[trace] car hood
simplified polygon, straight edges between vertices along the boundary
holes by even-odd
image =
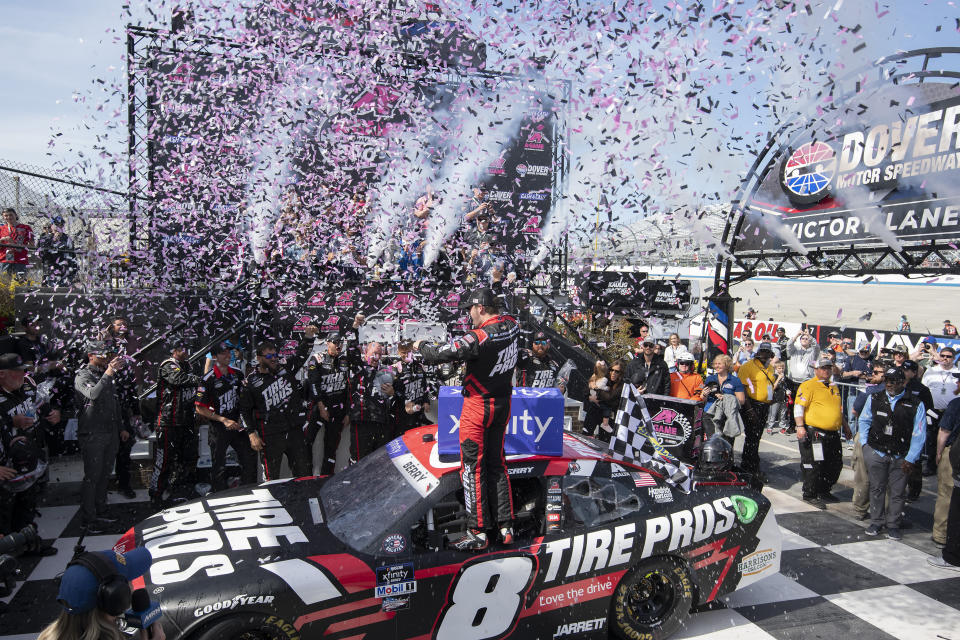
[[[152,552],[153,563],[140,584],[163,609],[167,624],[172,623],[181,633],[206,615],[242,606],[247,610],[262,604],[265,611],[275,610],[274,601],[292,588],[290,574],[297,574],[303,558],[315,556],[343,558],[345,562],[355,562],[351,551],[329,531],[324,522],[318,495],[325,478],[308,478],[268,483],[214,494],[164,510],[144,520],[122,539],[118,546],[144,546]]]

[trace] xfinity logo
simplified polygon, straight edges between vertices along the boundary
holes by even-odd
[[[548,417],[545,422],[542,422],[539,416],[531,416],[528,410],[525,408],[523,414],[513,417],[511,424],[508,424],[508,432],[516,436],[520,430],[524,435],[536,435],[534,442],[538,444],[552,422],[553,417]],[[452,414],[449,415],[454,424],[450,430],[451,435],[459,430],[460,417]],[[535,422],[536,426],[536,431],[533,430],[531,422]]]

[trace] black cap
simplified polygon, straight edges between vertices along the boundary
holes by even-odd
[[[773,349],[770,342],[761,342],[758,346],[756,352],[758,354],[763,351],[767,351],[773,354]]]
[[[109,353],[116,353],[116,347],[110,342],[103,340],[90,340],[86,342],[85,350],[87,354],[100,355],[105,355]]]
[[[906,371],[919,371],[919,365],[915,361],[907,359],[902,365],[902,368]]]
[[[548,341],[551,339],[546,334],[546,333],[542,331],[538,331],[533,337],[533,341]]]
[[[326,342],[338,343],[342,341],[342,337],[339,332],[335,331],[328,333],[325,339]]]
[[[227,342],[219,342],[212,347],[211,354],[217,355],[226,351],[232,351],[232,346]]]
[[[905,381],[905,377],[904,373],[902,369],[898,367],[892,367],[887,369],[884,373],[884,380],[891,381],[895,382],[900,381]]]
[[[490,288],[484,287],[476,290],[464,299],[460,300],[459,308],[464,309],[469,309],[474,305],[478,304],[495,308],[499,308],[499,302],[496,296]]]
[[[841,335],[839,332],[835,331],[830,331],[828,335],[828,337],[835,337],[839,338]]]
[[[21,356],[16,353],[7,353],[0,355],[0,370],[26,370],[27,366],[25,365]]]

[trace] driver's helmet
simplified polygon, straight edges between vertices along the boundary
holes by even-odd
[[[734,456],[732,445],[719,434],[713,434],[701,448],[697,468],[700,476],[714,478],[721,477],[732,469]]]

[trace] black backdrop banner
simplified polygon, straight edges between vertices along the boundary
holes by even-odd
[[[326,223],[343,223],[344,212],[331,210],[331,202],[347,199],[357,186],[375,189],[392,168],[409,161],[409,150],[397,142],[412,134],[436,153],[432,159],[442,165],[445,148],[458,142],[443,119],[460,101],[499,101],[501,96],[515,104],[512,126],[497,128],[506,136],[484,152],[476,182],[485,186],[496,213],[493,226],[504,254],[521,263],[535,247],[549,219],[556,193],[558,117],[552,90],[507,77],[488,84],[464,75],[459,81],[422,78],[413,81],[383,76],[381,81],[366,83],[340,78],[335,99],[320,105],[306,102],[284,112],[283,80],[273,66],[255,58],[224,59],[201,52],[153,50],[153,64],[148,83],[150,172],[156,207],[151,231],[162,262],[178,262],[182,278],[201,277],[216,253],[241,253],[252,229],[260,228],[268,236],[281,210],[294,201]],[[461,197],[463,213],[471,209],[470,184],[463,184],[463,194],[446,194],[447,199]],[[437,167],[409,167],[427,175]],[[370,216],[385,215],[373,206]],[[288,131],[286,139],[278,139],[278,131]]]

